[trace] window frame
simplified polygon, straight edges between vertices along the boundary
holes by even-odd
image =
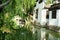
[[[56,19],[56,10],[52,10],[52,19]]]

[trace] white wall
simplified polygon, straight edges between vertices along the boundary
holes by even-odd
[[[42,21],[41,20],[41,16],[42,10],[38,10],[38,22]]]
[[[47,25],[51,26],[49,25],[53,26],[57,26],[57,18],[55,19],[52,18],[52,11],[50,11],[49,14],[49,24]]]
[[[42,11],[44,7],[44,2],[40,3],[39,5],[38,1],[34,10],[38,9],[38,18],[37,22],[41,22]],[[33,19],[34,19],[34,18],[33,17]]]
[[[38,7],[40,11],[41,10],[44,8],[45,4],[43,1],[42,3],[40,3]]]
[[[34,10],[33,13],[33,22],[36,21],[36,10]]]
[[[46,16],[47,12],[46,14],[47,9],[41,9],[43,10],[39,11],[38,16],[38,21],[39,21],[41,25],[45,25],[47,21],[46,20]]]
[[[57,19],[50,19],[49,21],[49,25],[53,26],[57,26]]]
[[[59,28],[60,26],[60,9],[58,10],[57,11],[57,18],[58,20],[57,19],[58,25]]]
[[[46,30],[45,29],[41,29],[41,40],[46,40]]]

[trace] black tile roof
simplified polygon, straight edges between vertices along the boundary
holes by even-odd
[[[51,5],[51,7],[49,9],[49,11],[60,9],[60,3],[58,3]]]

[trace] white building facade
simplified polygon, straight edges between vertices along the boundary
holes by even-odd
[[[56,5],[57,5],[54,10],[54,7],[50,7],[49,9],[45,8],[45,2],[43,0],[40,4],[39,1],[37,1],[36,7],[35,7],[33,16],[33,20],[39,22],[41,26],[42,25],[46,25],[47,24],[49,26],[56,26],[60,27],[60,12],[59,5],[60,7],[59,3],[60,5],[59,1]],[[47,18],[47,14],[48,16],[50,18]],[[48,14],[47,12],[48,10]],[[37,14],[37,18],[36,16]],[[37,10],[38,10],[38,11],[37,12]]]

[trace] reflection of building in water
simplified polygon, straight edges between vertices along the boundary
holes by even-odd
[[[41,30],[41,40],[46,40],[45,36],[46,34],[47,33],[43,30],[42,32]]]
[[[60,40],[60,35],[58,33],[54,32],[49,32],[49,40]]]
[[[36,40],[60,40],[60,35],[59,34],[55,32],[49,31],[43,28],[39,29],[37,29],[37,32],[35,33],[37,33],[35,37],[36,37]]]
[[[41,40],[48,40],[49,35],[45,29],[42,29],[41,32]]]
[[[41,30],[36,28],[35,31],[36,29],[35,34],[35,40],[41,40]]]
[[[40,29],[38,30],[37,31],[37,37],[36,35],[37,39],[38,40],[48,40],[49,35],[45,29]]]

